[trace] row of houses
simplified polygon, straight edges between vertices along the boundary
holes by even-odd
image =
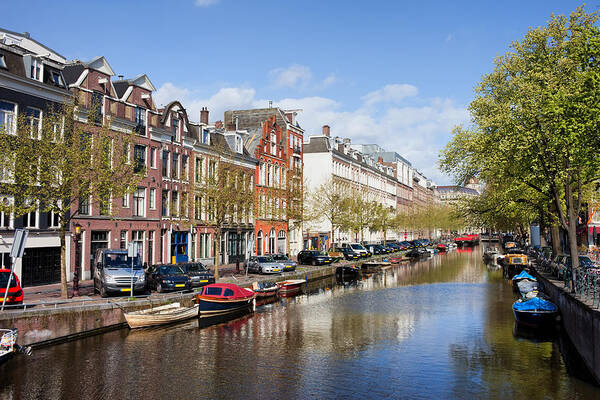
[[[307,137],[296,119],[300,110],[285,110],[271,106],[261,109],[226,111],[219,121],[210,122],[209,109],[203,108],[198,115],[189,115],[184,105],[174,98],[165,105],[157,105],[154,99],[155,89],[149,77],[144,74],[129,78],[117,75],[105,57],[97,57],[90,61],[70,60],[25,34],[0,29],[0,127],[9,132],[15,126],[18,115],[26,115],[32,126],[41,126],[49,109],[64,102],[77,104],[74,119],[83,124],[90,119],[116,133],[134,133],[132,156],[137,170],[144,171],[144,176],[131,193],[103,204],[82,197],[73,209],[73,226],[80,226],[81,234],[77,246],[72,236],[66,241],[67,275],[72,278],[75,265],[81,265],[81,279],[89,279],[93,276],[96,250],[103,248],[126,248],[132,242],[147,265],[194,260],[212,264],[218,252],[220,264],[242,261],[251,254],[298,253],[301,249],[326,247],[331,240],[327,235],[330,230],[323,222],[311,231],[303,232],[301,223],[303,191],[316,190],[321,183],[333,177],[350,182],[368,191],[369,197],[394,209],[406,210],[435,200],[435,185],[412,167],[407,160],[374,144],[354,145],[349,139],[331,136],[329,126],[324,126],[320,134]],[[9,253],[15,228],[27,228],[30,232],[24,257],[17,262],[15,269],[25,286],[60,282],[60,246],[57,215],[39,210],[22,216],[0,214],[0,260],[4,268],[11,263]],[[200,183],[227,166],[235,167],[242,174],[246,195],[254,199],[254,206],[236,211],[224,227],[221,242],[217,243],[212,206],[198,189]],[[350,241],[350,237],[340,231],[336,241]],[[370,232],[366,240],[380,240],[380,234]],[[412,238],[412,233],[405,231],[402,238]]]

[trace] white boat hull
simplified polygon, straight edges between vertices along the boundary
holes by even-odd
[[[124,316],[130,328],[139,328],[155,326],[167,324],[182,321],[196,317],[198,314],[198,304],[191,307],[183,307],[178,303],[174,303],[168,305],[130,313],[125,313]]]

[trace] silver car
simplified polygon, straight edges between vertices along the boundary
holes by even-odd
[[[282,271],[286,272],[289,271],[295,271],[296,267],[297,267],[297,263],[288,258],[285,254],[276,254],[274,255],[273,256],[274,260],[279,263],[282,267]]]
[[[245,267],[247,272],[260,273],[258,274],[278,273],[282,272],[283,268],[281,264],[273,259],[273,257],[269,256],[251,256],[245,263]]]

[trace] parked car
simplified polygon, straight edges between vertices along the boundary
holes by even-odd
[[[176,264],[181,267],[189,278],[191,283],[191,288],[199,287],[210,284],[215,283],[215,279],[213,274],[201,263],[197,262],[189,262],[185,263]]]
[[[148,283],[150,287],[160,293],[168,291],[183,290],[189,290],[193,287],[189,277],[181,266],[174,264],[159,264],[152,267],[147,271],[148,277]]]
[[[361,258],[361,253],[355,251],[349,247],[335,247],[334,251],[342,253],[345,260],[356,260]]]
[[[319,251],[315,250],[307,250],[299,252],[297,257],[298,263],[303,264],[320,265],[332,263],[332,258],[325,254]]]
[[[251,256],[245,263],[244,267],[247,271],[247,272],[263,274],[275,273],[279,273],[283,271],[282,265],[278,262],[271,256]]]
[[[99,292],[102,297],[117,293],[134,295],[136,293],[147,293],[148,290],[146,278],[139,256],[129,257],[127,250],[119,249],[107,249],[105,248],[96,250],[96,267],[94,270],[93,282],[94,292]],[[134,293],[130,293],[132,280]]]
[[[284,272],[293,271],[295,271],[297,264],[297,263],[290,259],[287,255],[283,254],[275,254],[274,256],[273,254],[273,259],[281,265]]]
[[[372,255],[364,246],[359,243],[344,243],[343,242],[342,247],[348,247],[352,249],[352,250],[361,254],[361,257],[366,258]]]
[[[365,247],[371,254],[376,255],[386,254],[387,253],[383,246],[382,245],[372,244],[367,244]]]
[[[12,272],[8,269],[0,269],[0,297],[1,295],[0,303],[5,295],[9,279],[9,277],[11,281],[8,290],[8,294],[6,297],[6,304],[23,304],[23,291],[21,287],[20,282],[16,274]],[[11,279],[11,272],[13,277]]]

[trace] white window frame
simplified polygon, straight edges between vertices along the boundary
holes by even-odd
[[[134,193],[133,195],[132,214],[135,217],[145,217],[146,215],[146,188],[144,187],[138,187]],[[142,202],[141,213],[140,215],[140,210],[138,205],[136,201],[136,195],[140,193],[142,193]],[[137,209],[138,213],[136,215],[136,211]],[[137,198],[141,198],[138,195]]]
[[[0,229],[14,229],[14,214],[12,213],[0,212]],[[1,202],[2,201],[6,201],[8,205],[9,204],[13,204],[14,202],[14,198],[10,196],[2,196]],[[8,219],[8,226],[5,226],[5,223],[7,217]]]
[[[58,214],[51,210],[46,213],[49,215],[50,223],[48,224],[48,228],[53,229],[59,228],[60,226],[60,218]],[[54,224],[55,220],[56,218],[57,224]]]
[[[129,202],[129,198],[130,194],[129,193],[125,193],[123,196],[122,203],[122,207],[124,208],[128,208],[130,207]]]
[[[149,191],[149,208],[153,210],[157,209],[156,208],[156,189],[154,188],[150,188]]]
[[[30,135],[32,139],[39,139],[41,136],[42,123],[43,113],[41,109],[34,107],[27,106],[26,108],[27,122],[28,126],[29,124],[30,131]],[[33,110],[38,112],[39,116],[36,118],[31,118],[28,114],[29,110]],[[36,120],[37,118],[37,136],[34,132],[35,128],[34,124]]]
[[[157,169],[157,148],[155,147],[150,147],[150,167],[153,169]]]
[[[14,109],[12,112],[2,111],[4,115],[4,120],[0,120],[0,126],[5,127],[7,133],[12,135],[16,135],[16,129],[18,114],[18,105],[13,102],[1,99],[0,101],[10,104],[14,105]],[[6,128],[7,122],[8,124],[8,128]]]

